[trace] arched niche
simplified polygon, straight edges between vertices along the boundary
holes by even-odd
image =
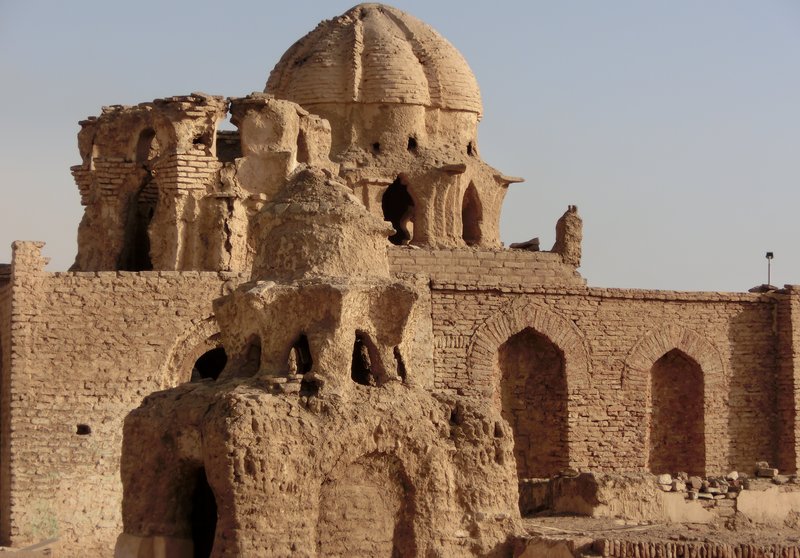
[[[648,407],[648,469],[655,474],[685,472],[692,475],[702,475],[705,471],[704,390],[703,370],[696,361],[678,349],[672,349],[657,360],[650,369],[650,399]]]
[[[415,214],[415,204],[406,184],[398,177],[385,191],[381,200],[381,204],[384,220],[391,223],[396,232],[388,238],[392,244],[399,245],[408,244],[413,238]]]
[[[469,246],[479,245],[482,240],[482,231],[483,207],[474,183],[470,183],[463,196],[461,218],[462,216],[462,240]]]
[[[558,376],[552,371],[547,372],[550,376],[561,378],[559,402],[565,399],[567,423],[559,427],[560,436],[565,436],[565,443],[557,446],[557,456],[551,459],[549,463],[577,467],[588,465],[577,460],[589,453],[584,439],[575,439],[572,421],[579,420],[588,397],[585,393],[592,389],[589,347],[581,331],[571,322],[546,308],[530,302],[523,298],[518,298],[507,304],[484,321],[475,332],[467,349],[467,368],[471,384],[485,396],[494,395],[502,407],[502,376],[503,372],[501,347],[509,347],[507,343],[523,332],[527,332],[520,338],[535,338],[540,346],[547,346],[549,351],[560,354],[562,374]]]
[[[538,478],[547,478],[568,467],[568,395],[563,352],[545,336],[530,328],[526,328],[510,337],[498,348],[499,394],[502,416],[511,425],[514,436],[514,451],[519,479]]]
[[[706,475],[709,471],[720,472],[728,469],[728,448],[729,438],[728,411],[726,407],[728,382],[726,368],[719,350],[709,339],[697,332],[679,325],[669,324],[648,331],[637,341],[626,357],[621,379],[622,395],[632,408],[631,412],[645,430],[638,438],[646,443],[644,447],[634,448],[634,453],[646,457],[646,461],[641,463],[642,467],[649,467],[650,441],[650,421],[652,409],[652,375],[654,365],[667,354],[679,354],[699,366],[702,389],[702,403],[697,403],[702,409],[704,467]]]

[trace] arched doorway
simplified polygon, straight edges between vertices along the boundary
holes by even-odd
[[[192,496],[192,503],[190,519],[191,523],[192,539],[194,547],[194,558],[209,558],[212,552],[215,536],[217,520],[217,506],[215,497],[206,477],[205,469],[201,468],[197,473],[195,487]]]
[[[704,392],[703,373],[699,364],[683,352],[674,348],[665,354],[653,364],[650,373],[649,459],[648,464],[650,471],[656,474],[683,472],[701,476],[705,471]]]
[[[481,230],[482,220],[482,206],[476,189],[473,183],[470,183],[464,194],[462,205],[462,238],[466,244],[470,246],[477,245],[481,242],[482,236]]]
[[[519,479],[544,478],[554,475],[568,466],[568,403],[564,356],[562,351],[546,337],[531,328],[527,328],[507,339],[498,349],[498,364],[500,375],[499,394],[502,414],[512,427],[514,434],[514,451]]]
[[[391,223],[396,232],[388,238],[392,244],[399,245],[403,245],[409,243],[413,237],[414,209],[414,202],[405,184],[398,177],[385,191],[382,198],[382,209],[385,220]]]

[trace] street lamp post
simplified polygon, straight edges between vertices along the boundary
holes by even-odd
[[[771,262],[774,257],[774,253],[770,251],[766,253],[766,257],[768,264],[768,278],[767,285],[771,287]]]

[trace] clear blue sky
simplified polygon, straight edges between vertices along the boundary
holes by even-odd
[[[568,204],[577,204],[584,220],[583,273],[590,285],[691,290],[743,290],[766,281],[765,251],[774,250],[773,284],[800,283],[800,218],[800,2],[793,0],[669,0],[656,3],[631,0],[453,2],[398,0],[394,5],[428,22],[460,49],[476,74],[485,101],[479,139],[483,159],[507,174],[526,177],[526,182],[512,187],[503,213],[502,232],[506,244],[539,235],[546,249],[553,243],[555,223]],[[338,15],[353,5],[350,1],[236,2],[154,2],[0,0],[0,90],[5,126],[0,138],[3,201],[0,216],[0,262],[8,262],[13,239],[45,240],[52,270],[66,269],[74,258],[76,233],[82,210],[68,167],[79,162],[76,140],[77,120],[99,113],[101,105],[130,104],[193,91],[235,96],[262,89],[269,71],[286,49],[321,20]]]

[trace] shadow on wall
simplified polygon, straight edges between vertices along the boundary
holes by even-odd
[[[389,241],[395,245],[401,245],[408,244],[413,238],[414,210],[415,204],[406,184],[404,184],[401,178],[397,178],[386,190],[382,197],[382,209],[385,220],[390,222],[395,230],[395,234],[389,237]]]
[[[511,426],[514,434],[514,451],[519,479],[546,478],[558,473],[569,465],[568,431],[568,396],[563,352],[545,336],[531,328],[527,328],[509,338],[498,350],[501,414]]]
[[[772,304],[750,305],[729,322],[728,337],[732,349],[728,396],[729,464],[734,469],[751,473],[756,461],[767,461],[774,464],[777,457],[778,427],[776,405],[776,369],[777,339],[772,329]]]
[[[383,454],[369,454],[352,463],[341,473],[324,481],[320,491],[319,520],[317,530],[317,547],[319,556],[389,556],[400,558],[416,556],[416,545],[412,520],[415,515],[413,488],[401,462],[395,457]]]
[[[648,419],[649,427],[649,447],[648,468],[654,474],[686,472],[692,475],[704,475],[706,466],[704,386],[703,371],[698,363],[679,349],[672,349],[655,362],[650,371],[650,399]]]

